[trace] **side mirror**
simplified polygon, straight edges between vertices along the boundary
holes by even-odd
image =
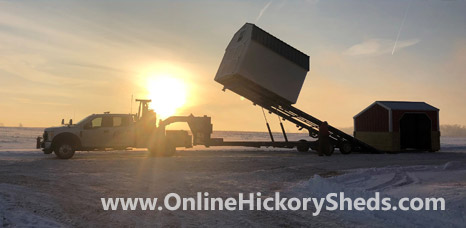
[[[73,123],[72,119],[69,120],[69,125],[72,125]]]
[[[62,119],[61,124],[64,125],[64,119]]]

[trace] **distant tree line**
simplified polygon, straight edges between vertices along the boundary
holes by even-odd
[[[466,137],[466,126],[456,124],[454,125],[441,125],[440,128],[441,134],[442,136],[457,137]]]

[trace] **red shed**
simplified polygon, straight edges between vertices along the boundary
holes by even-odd
[[[370,145],[375,147],[380,150],[387,151],[398,151],[408,149],[416,149],[434,151],[438,151],[440,148],[439,111],[440,110],[424,102],[390,101],[376,101],[355,116],[354,117],[354,136]]]

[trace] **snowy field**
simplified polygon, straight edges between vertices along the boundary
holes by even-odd
[[[441,138],[441,152],[431,153],[425,152],[390,154],[360,154],[342,155],[336,151],[332,157],[318,157],[314,153],[304,154],[282,149],[219,148],[206,149],[202,147],[186,150],[178,150],[175,157],[167,158],[149,158],[145,150],[100,152],[78,152],[72,160],[59,160],[53,155],[45,155],[39,150],[34,149],[36,137],[42,133],[42,128],[0,128],[0,227],[18,227],[31,226],[48,227],[77,226],[81,227],[138,226],[238,226],[249,227],[268,226],[391,227],[464,227],[466,216],[466,138]],[[216,197],[232,197],[239,193],[260,192],[267,197],[278,191],[286,197],[322,197],[331,192],[344,192],[347,197],[370,197],[379,191],[383,197],[390,197],[394,200],[406,197],[443,197],[446,201],[446,211],[324,211],[314,218],[311,211],[171,211],[103,211],[100,201],[100,197],[161,197],[173,191],[184,197],[192,197],[198,192],[207,192]],[[214,136],[232,140],[267,140],[267,133],[233,132],[216,132]],[[293,140],[304,138],[301,134],[294,134],[289,137]]]

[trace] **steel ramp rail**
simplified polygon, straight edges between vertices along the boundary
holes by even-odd
[[[298,128],[302,129],[306,129],[309,131],[309,135],[314,138],[318,138],[319,127],[322,121],[296,108],[289,104],[278,102],[281,104],[276,104],[277,102],[266,101],[261,99],[253,103],[267,109],[269,113],[273,113],[295,124]],[[331,140],[336,147],[341,147],[345,143],[351,143],[352,151],[369,152],[379,152],[378,150],[371,146],[357,139],[330,125],[328,127],[330,135]]]

